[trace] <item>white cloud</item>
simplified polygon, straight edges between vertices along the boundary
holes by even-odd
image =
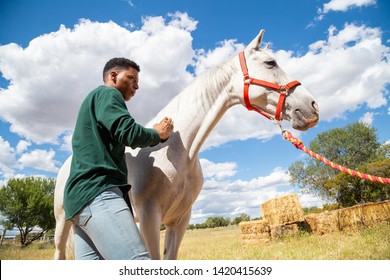
[[[17,148],[13,148],[8,141],[4,140],[0,135],[0,186],[4,185],[9,179],[14,178],[22,178],[26,176],[25,174],[17,173],[17,170],[23,170],[26,166],[37,170],[52,172],[58,172],[58,167],[61,163],[55,160],[55,153],[53,150],[47,151],[39,149],[36,149],[32,151],[28,151],[28,147],[31,146],[31,142],[23,140],[19,141],[16,147]],[[33,176],[41,176],[45,177],[45,175],[40,175],[36,174]]]
[[[212,162],[206,159],[202,158],[200,161],[202,168],[204,178],[214,178],[218,180],[224,179],[224,178],[233,176],[237,171],[237,164],[233,162],[217,163]]]
[[[15,176],[15,169],[19,168],[16,157],[14,148],[12,148],[8,141],[7,141],[0,136],[0,180],[0,186],[2,186],[7,180]]]
[[[194,18],[189,17],[187,13],[175,12],[176,13],[172,13],[168,14],[172,19],[169,24],[170,25],[173,27],[184,30],[192,32],[192,31],[196,30],[197,24],[198,22],[193,19]]]
[[[15,173],[14,169],[0,162],[0,179],[1,177],[0,183],[0,187],[4,185],[8,180],[15,177]]]
[[[31,167],[35,169],[44,171],[53,172],[57,173],[59,169],[58,166],[60,164],[58,161],[54,160],[55,152],[52,150],[48,151],[39,149],[36,149],[28,153],[23,154],[17,161],[25,167]]]
[[[71,153],[72,151],[72,144],[71,146],[72,138],[73,134],[72,133],[68,131],[69,132],[65,132],[62,138],[61,144],[62,142],[62,144],[60,148],[61,151],[66,151]]]
[[[1,163],[7,166],[13,166],[16,162],[15,153],[15,149],[11,147],[11,146],[8,141],[7,141],[0,136],[0,163]]]
[[[31,146],[31,142],[23,140],[21,140],[17,145],[16,150],[17,154],[21,154],[23,152],[30,146]]]
[[[371,126],[373,122],[374,118],[374,113],[372,112],[366,112],[359,120],[359,121],[368,125]]]
[[[226,40],[219,43],[217,47],[212,50],[206,51],[202,49],[197,51],[197,59],[195,65],[195,72],[197,76],[206,69],[211,68],[211,67],[221,63],[241,50],[244,49],[244,45],[236,43],[236,40]]]
[[[324,14],[325,14],[331,11],[340,11],[344,12],[352,8],[359,7],[374,5],[376,4],[376,0],[332,0],[329,2],[324,4],[322,9],[320,12]]]
[[[349,10],[354,8],[365,7],[373,5],[375,5],[377,1],[375,0],[330,0],[332,1],[323,4],[323,7],[318,9],[318,16],[314,20],[319,21],[323,19],[325,15],[326,14],[332,11],[341,12],[345,12]],[[312,23],[308,26],[313,26],[314,24]]]
[[[298,192],[297,194],[298,194],[299,201],[303,208],[307,208],[314,207],[322,208],[323,204],[328,202],[325,202],[320,198],[317,196],[312,195],[314,194]]]

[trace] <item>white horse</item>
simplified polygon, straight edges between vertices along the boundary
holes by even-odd
[[[292,81],[278,65],[274,56],[268,50],[260,47],[263,33],[262,29],[257,37],[239,54],[199,76],[182,92],[178,95],[152,120],[146,126],[150,126],[165,116],[171,117],[175,123],[175,129],[167,142],[153,147],[133,150],[127,148],[126,155],[128,171],[128,180],[132,187],[130,192],[132,205],[139,220],[141,234],[152,259],[160,259],[160,225],[164,224],[166,228],[164,247],[164,259],[177,259],[180,244],[190,220],[192,207],[202,188],[203,176],[198,157],[199,150],[214,127],[228,109],[237,104],[245,105],[248,109],[257,111],[272,119],[283,120],[290,120],[294,129],[306,130],[318,123],[318,108],[312,96],[298,81]],[[70,157],[64,164],[58,174],[55,193],[55,215],[56,219],[55,242],[56,248],[55,259],[64,259],[67,238],[72,224],[66,221],[63,206],[63,195],[65,183],[69,174]]]

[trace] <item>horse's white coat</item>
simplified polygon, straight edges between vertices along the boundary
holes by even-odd
[[[167,115],[175,121],[175,129],[168,141],[155,147],[133,150],[129,149],[125,150],[129,176],[128,180],[132,187],[131,192],[132,204],[140,223],[140,230],[152,258],[160,259],[160,223],[166,225],[164,259],[176,259],[179,247],[190,219],[192,206],[201,191],[203,180],[202,172],[198,158],[198,152],[211,131],[226,111],[234,105],[240,104],[244,105],[243,93],[243,78],[238,57],[234,56],[229,60],[207,71],[196,79],[182,92],[173,99],[147,126],[151,126]],[[287,96],[283,112],[284,119],[290,120],[294,128],[304,131],[318,122],[318,109],[312,96],[302,86],[298,86]],[[263,29],[245,50],[246,61],[251,77],[279,84],[286,84],[292,80],[278,66],[270,68],[270,63],[264,63],[275,59],[270,52],[259,47],[263,33]],[[58,175],[55,193],[55,211],[56,223],[55,240],[56,246],[55,259],[65,259],[65,244],[72,224],[64,220],[63,199],[63,193],[70,167],[70,158],[65,162]],[[279,94],[263,87],[257,86],[250,86],[250,97],[252,105],[273,115],[275,112]]]

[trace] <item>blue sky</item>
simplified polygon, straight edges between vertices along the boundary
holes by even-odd
[[[78,108],[86,94],[101,83],[101,69],[108,59],[115,56],[124,56],[134,59],[141,65],[140,86],[137,96],[128,103],[129,110],[138,122],[144,124],[156,114],[198,74],[235,54],[251,41],[261,29],[265,29],[264,43],[269,43],[281,66],[291,77],[300,81],[314,96],[320,108],[320,121],[317,126],[306,132],[290,131],[308,144],[319,133],[358,121],[363,121],[376,128],[381,142],[390,141],[390,107],[389,102],[390,64],[390,2],[383,0],[364,0],[234,1],[187,1],[95,0],[27,1],[16,0],[0,2],[0,156],[0,186],[12,178],[32,175],[54,177],[62,164],[71,153],[70,141]],[[229,110],[208,138],[200,154],[205,178],[203,190],[193,208],[192,223],[202,222],[209,216],[235,217],[244,212],[253,217],[260,216],[260,204],[270,199],[293,192],[298,193],[303,206],[319,206],[322,202],[319,198],[303,193],[289,184],[288,168],[294,161],[304,159],[305,155],[282,138],[277,127],[264,118],[237,105]]]

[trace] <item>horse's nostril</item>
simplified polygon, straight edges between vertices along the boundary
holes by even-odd
[[[317,103],[314,101],[312,103],[312,107],[314,108],[317,113],[319,110]]]

